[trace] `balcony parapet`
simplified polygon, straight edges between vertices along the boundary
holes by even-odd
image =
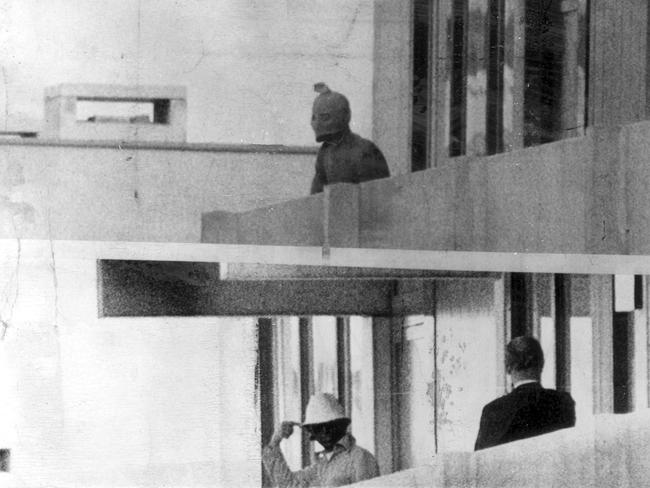
[[[645,486],[650,476],[650,410],[644,410],[636,413],[622,415],[606,414],[598,415],[576,427],[475,452],[455,452],[443,453],[436,456],[431,465],[398,472],[353,485],[359,488],[402,487],[425,488],[483,487],[516,488],[545,486],[572,488],[576,487],[611,488],[637,486]]]
[[[488,157],[459,157],[429,170],[356,185],[333,185],[322,194],[240,214],[213,213],[203,214],[202,242],[238,244],[376,248],[448,251],[473,251],[598,254],[650,254],[650,121],[622,126],[589,129],[584,136]]]

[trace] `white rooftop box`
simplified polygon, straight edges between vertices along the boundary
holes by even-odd
[[[141,86],[98,84],[62,84],[45,89],[45,127],[41,137],[48,139],[75,140],[165,142],[186,142],[186,88],[179,86]]]

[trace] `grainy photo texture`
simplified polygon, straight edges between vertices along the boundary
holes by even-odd
[[[648,287],[650,243],[649,7],[637,0],[0,0],[0,486],[29,488],[338,486],[411,487],[646,486],[650,477]]]

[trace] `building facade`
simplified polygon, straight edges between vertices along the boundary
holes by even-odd
[[[452,452],[471,453],[483,404],[509,390],[502,349],[511,337],[526,333],[540,338],[547,358],[543,384],[570,392],[576,400],[579,429],[594,423],[594,414],[642,412],[649,405],[648,288],[643,262],[623,275],[586,268],[581,274],[535,269],[445,271],[445,251],[629,254],[648,255],[647,132],[646,119],[648,6],[639,0],[588,0],[537,2],[519,0],[377,1],[360,5],[374,37],[372,132],[390,162],[394,177],[358,185],[336,185],[317,196],[307,196],[315,155],[314,146],[208,144],[153,140],[24,139],[0,141],[1,296],[3,420],[0,427],[1,480],[11,486],[233,486],[266,484],[258,454],[278,420],[299,420],[310,393],[327,390],[338,395],[351,415],[354,434],[377,457],[383,475],[426,469]],[[332,266],[337,250],[355,256],[358,248],[393,249],[396,257],[414,250],[441,251],[435,265],[419,266],[417,252],[409,269],[388,269],[384,253],[368,269]],[[284,448],[292,468],[309,463],[313,447],[296,435]],[[499,467],[498,453],[485,464]],[[294,246],[267,249],[248,245]]]

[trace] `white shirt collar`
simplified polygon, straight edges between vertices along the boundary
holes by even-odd
[[[534,379],[529,379],[527,380],[522,380],[514,383],[513,385],[513,389],[514,389],[522,385],[532,383],[539,383],[539,381]]]

